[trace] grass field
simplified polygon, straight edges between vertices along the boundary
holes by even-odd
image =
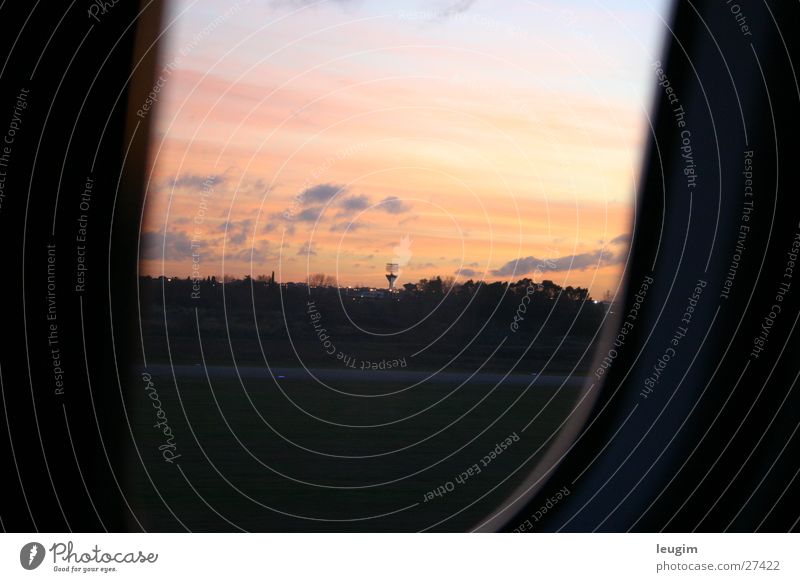
[[[153,530],[227,531],[239,528],[251,531],[413,531],[428,528],[451,531],[467,530],[495,511],[540,458],[583,393],[574,383],[560,388],[552,380],[542,385],[469,383],[460,387],[445,381],[431,381],[403,392],[404,384],[381,381],[379,374],[342,386],[325,387],[313,382],[251,378],[227,374],[208,380],[200,376],[175,380],[169,375],[153,375],[151,382],[161,410],[161,428],[151,395],[143,390],[132,390],[131,409],[134,433],[144,465],[129,475],[137,514],[146,515],[144,526]],[[169,426],[176,459],[166,463],[159,448],[167,443],[163,428]],[[514,433],[519,438],[493,456],[496,446]],[[334,391],[343,389],[363,396],[347,396]],[[368,396],[398,390],[393,396]],[[441,486],[442,495],[429,494]]]

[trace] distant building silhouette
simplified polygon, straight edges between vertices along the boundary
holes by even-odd
[[[398,276],[399,265],[396,263],[386,263],[386,276],[389,286],[389,291],[395,291],[395,283]]]

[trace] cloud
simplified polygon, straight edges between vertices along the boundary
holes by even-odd
[[[260,240],[253,245],[234,252],[226,252],[225,257],[227,261],[238,261],[255,264],[258,263],[265,263],[277,261],[279,256],[277,252],[273,250],[268,240]]]
[[[323,183],[311,187],[303,191],[299,197],[300,201],[304,204],[322,204],[326,203],[340,193],[345,193],[347,190],[347,186],[327,183]]]
[[[198,189],[211,188],[225,181],[224,175],[207,175],[183,174],[167,180],[167,184],[175,188],[183,188]]]
[[[444,17],[448,17],[463,13],[467,11],[475,4],[477,0],[458,0],[442,10],[440,14]]]
[[[291,223],[284,212],[276,212],[268,215],[268,217],[263,226],[263,233],[271,233],[278,231],[279,227],[285,230],[286,234],[290,235],[294,235],[295,231],[295,225]]]
[[[246,176],[237,186],[238,194],[262,198],[272,191],[273,187],[267,181],[262,178],[258,178],[254,179]]]
[[[615,245],[618,244],[629,244],[631,240],[631,235],[626,233],[627,234],[621,234],[609,241],[609,244]]]
[[[410,210],[410,206],[402,201],[396,196],[389,196],[380,201],[379,208],[391,214],[401,214]]]
[[[317,252],[314,247],[313,243],[307,242],[301,246],[296,254],[299,255],[307,255],[316,256]]]
[[[344,221],[335,223],[328,229],[332,232],[340,232],[347,231],[352,232],[360,229],[368,225],[367,224],[353,221]]]
[[[363,194],[346,197],[342,200],[339,205],[342,208],[347,211],[356,211],[363,210],[369,207],[370,203],[369,197]]]
[[[253,225],[253,219],[245,219],[237,221],[224,221],[217,229],[222,232],[226,232],[227,241],[233,245],[241,245],[247,240]]]
[[[572,270],[582,270],[602,267],[623,262],[625,258],[625,253],[616,254],[604,249],[597,249],[592,251],[575,255],[570,255],[552,259],[542,259],[530,256],[510,261],[499,268],[491,271],[493,276],[518,276],[531,273],[560,272]]]
[[[293,218],[293,220],[301,222],[316,222],[321,216],[323,209],[321,206],[314,206],[305,209],[297,213]]]
[[[192,244],[190,239],[186,233],[182,231],[173,231],[169,230],[165,235],[163,231],[147,231],[143,232],[140,242],[140,251],[142,259],[155,259],[176,260],[190,259],[192,254]]]
[[[471,278],[482,274],[473,269],[469,268],[462,268],[455,271],[454,274],[457,276],[462,276]]]

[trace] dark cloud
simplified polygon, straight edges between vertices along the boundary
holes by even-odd
[[[631,238],[630,234],[622,234],[618,236],[609,241],[609,244],[626,244],[630,243]]]
[[[602,249],[597,249],[590,252],[550,259],[542,259],[530,256],[510,261],[499,268],[491,271],[493,276],[519,276],[535,272],[560,272],[572,270],[581,270],[606,266],[623,262],[625,258],[625,254],[615,254],[610,251]]]
[[[369,207],[370,203],[369,197],[363,194],[346,197],[342,200],[339,205],[341,208],[347,211],[356,211],[363,210]]]
[[[340,193],[344,193],[348,190],[345,186],[341,185],[327,183],[323,183],[311,187],[305,190],[301,193],[299,198],[303,204],[322,204],[326,203]]]
[[[462,268],[455,271],[454,274],[457,276],[462,276],[472,278],[480,275],[479,271],[469,268]]]
[[[295,215],[293,219],[300,222],[316,222],[320,217],[322,213],[323,209],[321,206],[314,206],[305,209],[299,212]]]
[[[140,244],[140,254],[143,259],[155,259],[176,260],[191,259],[192,251],[191,241],[189,237],[185,232],[179,231],[167,231],[165,236],[164,231],[144,231],[141,237]]]
[[[253,224],[253,219],[245,219],[237,221],[224,221],[217,229],[222,232],[226,232],[227,241],[233,245],[241,245],[246,241],[251,233]]]
[[[410,210],[410,206],[402,201],[396,196],[390,196],[383,199],[378,207],[379,208],[391,214],[401,214]]]

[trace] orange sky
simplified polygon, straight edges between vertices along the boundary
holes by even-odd
[[[168,20],[173,23],[162,56],[164,82],[154,120],[155,135],[142,246],[142,272],[155,275],[258,275],[275,271],[282,281],[302,281],[310,271],[337,275],[341,285],[385,285],[384,263],[401,263],[400,284],[435,275],[492,280],[519,279],[551,259],[545,277],[563,284],[588,286],[596,297],[617,285],[626,253],[651,86],[648,64],[659,57],[661,23],[657,12],[636,2],[568,3],[452,1],[406,2],[341,0],[317,3],[289,0],[228,5],[206,0],[172,3]]]

